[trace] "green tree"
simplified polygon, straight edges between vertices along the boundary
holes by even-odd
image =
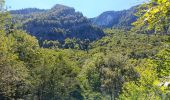
[[[155,33],[161,32],[161,34],[168,34],[168,30],[170,25],[169,23],[170,13],[170,1],[168,0],[150,0],[149,3],[143,4],[139,9],[139,11],[137,15],[140,17],[135,23],[132,24],[136,26],[135,27],[134,29],[138,29],[141,30],[141,29],[146,27],[147,25],[147,30],[155,30]]]
[[[157,70],[160,78],[161,77],[169,77],[170,75],[170,66],[169,68],[170,64],[170,50],[168,49],[167,49],[160,51],[157,55],[157,57],[155,61],[158,65]]]
[[[125,100],[139,100],[148,99],[161,100],[161,90],[156,86],[154,84],[155,81],[158,81],[157,70],[156,72],[156,67],[157,65],[151,60],[145,59],[141,61],[141,62],[136,69],[137,72],[139,77],[137,80],[138,81],[134,81],[126,82],[124,85],[123,90],[123,94],[120,95],[120,99]]]

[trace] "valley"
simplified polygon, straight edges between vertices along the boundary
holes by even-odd
[[[150,0],[148,3],[135,6],[129,9],[120,11],[107,11],[93,18],[87,18],[80,12],[76,11],[73,7],[69,7],[64,5],[58,4],[49,9],[27,8],[23,9],[6,11],[4,8],[4,3],[0,1],[0,81],[0,100],[169,100],[170,96],[170,32],[169,14],[170,0]]]

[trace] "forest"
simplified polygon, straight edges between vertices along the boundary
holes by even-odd
[[[170,100],[170,0],[150,0],[146,3],[130,8],[132,9],[115,12],[106,12],[95,18],[90,19],[83,16],[82,12],[76,12],[74,8],[58,4],[48,10],[33,8],[9,11],[5,7],[5,0],[0,0],[0,100]],[[113,16],[112,20],[109,20],[107,16]]]

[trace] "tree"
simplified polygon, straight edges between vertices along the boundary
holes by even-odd
[[[0,30],[8,29],[11,23],[11,19],[10,21],[11,17],[9,13],[8,13],[6,9],[4,9],[5,1],[6,0],[0,0]]]
[[[156,64],[151,60],[147,59],[143,59],[140,64],[136,67],[136,70],[138,74],[139,78],[138,77],[137,81],[130,81],[125,83],[123,89],[123,94],[120,95],[120,99],[123,100],[132,100],[145,99],[149,99],[153,100],[151,99],[161,100],[161,96],[160,94],[162,93],[160,89],[156,86],[154,84],[155,81],[158,81],[158,78],[156,68]]]
[[[164,49],[166,50],[161,50],[157,55],[157,57],[155,61],[157,64],[158,65],[157,70],[159,77],[163,78],[164,77],[169,77],[170,75],[170,50],[168,49]]]
[[[79,77],[81,84],[82,88],[84,91],[84,98],[88,99],[92,99],[96,98],[101,99],[110,99],[112,100],[118,98],[118,97],[122,90],[122,87],[125,81],[130,80],[134,73],[131,72],[133,72],[131,68],[129,67],[125,67],[127,62],[127,57],[120,54],[115,55],[110,53],[111,54],[106,56],[102,53],[97,53],[91,58],[93,59],[88,59],[84,65]]]
[[[27,79],[29,76],[28,70],[23,61],[20,60],[18,54],[14,51],[16,50],[15,45],[15,38],[11,35],[6,35],[5,31],[0,31],[0,38],[1,36],[0,43],[0,94],[1,94],[0,98],[3,99],[12,99],[23,98],[26,94],[27,91],[28,93],[29,81]]]
[[[11,99],[22,98],[25,94],[27,91],[27,87],[29,83],[28,83],[27,79],[29,75],[28,74],[28,70],[25,65],[23,61],[20,60],[18,56],[15,52],[14,43],[15,45],[15,38],[7,33],[9,30],[10,22],[10,18],[8,13],[4,8],[4,0],[0,0],[0,39],[1,37],[0,42],[0,99]]]
[[[139,8],[139,12],[136,14],[141,18],[137,18],[139,19],[134,23],[132,24],[135,25],[135,30],[137,29],[141,30],[141,29],[146,27],[147,25],[147,30],[154,30],[155,32],[156,33],[161,32],[161,34],[168,34],[168,30],[170,25],[169,23],[170,13],[170,1],[168,0],[150,0],[149,3],[144,4]]]

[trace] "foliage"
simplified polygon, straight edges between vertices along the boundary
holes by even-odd
[[[0,10],[0,21],[2,21],[0,31],[0,99],[3,100],[87,100],[113,100],[117,99],[124,100],[143,100],[147,99],[156,100],[168,100],[170,97],[170,89],[169,85],[170,81],[169,75],[170,71],[170,36],[166,35],[154,35],[138,34],[131,31],[116,29],[105,29],[104,32],[106,36],[102,37],[102,38],[92,42],[90,39],[68,38],[63,39],[63,41],[51,40],[38,41],[35,37],[30,35],[23,31],[16,28],[16,25],[12,24],[9,14],[2,7]],[[50,20],[50,24],[55,22],[60,15],[63,22],[68,20],[64,19],[61,11],[64,11],[75,14],[72,8],[64,7],[66,6],[57,5],[47,14],[61,14],[56,17],[54,21]],[[82,20],[87,20],[80,14],[76,13]],[[32,9],[34,13],[40,12],[38,10]],[[42,24],[40,20],[35,19],[36,22]],[[47,16],[51,19],[53,19],[53,16]],[[93,27],[96,31],[99,28]],[[32,10],[25,11],[31,13]],[[43,24],[45,27],[48,23]],[[62,29],[56,30],[63,31]],[[81,29],[80,32],[85,30]],[[22,13],[25,13],[23,9]]]
[[[60,42],[65,42],[63,41],[67,38],[73,39],[71,38],[76,38],[82,40],[88,39],[91,41],[99,39],[104,36],[104,34],[102,30],[97,27],[92,26],[89,21],[85,16],[84,18],[83,14],[79,12],[75,12],[75,9],[73,8],[62,5],[55,5],[54,7],[48,10],[32,9],[26,9],[18,10],[14,11],[14,10],[10,12],[12,16],[13,20],[14,24],[15,23],[19,22],[20,24],[18,27],[25,30],[29,33],[34,36],[39,40],[40,40],[41,44],[46,40],[50,41],[51,40],[53,41],[57,40]]]
[[[164,34],[169,34],[168,29],[169,31],[169,25],[170,27],[169,23],[170,13],[170,1],[168,0],[150,0],[149,3],[143,4],[140,8],[138,13],[138,17],[139,16],[141,17],[133,24],[137,27],[134,28],[140,30],[143,28],[147,27],[147,30],[154,30],[156,34],[157,33]]]

